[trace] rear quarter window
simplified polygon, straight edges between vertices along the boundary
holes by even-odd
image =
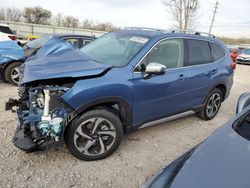
[[[209,42],[205,41],[192,39],[188,39],[186,45],[187,43],[187,59],[184,64],[184,66],[191,66],[204,64],[211,63],[211,53],[210,49]]]
[[[214,43],[210,43],[211,51],[211,53],[213,61],[217,61],[221,59],[225,56],[225,54],[222,48],[218,45]]]

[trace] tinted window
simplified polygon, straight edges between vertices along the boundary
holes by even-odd
[[[64,39],[64,40],[70,43],[74,48],[78,48],[79,46],[79,40],[76,38],[68,38]]]
[[[184,50],[183,40],[181,39],[173,39],[169,40],[166,40],[161,42],[154,47],[143,60],[140,66],[136,68],[136,71],[145,71],[146,66],[150,63],[153,62],[159,63],[165,65],[168,69],[170,68],[174,68],[181,67],[183,64],[183,48]]]
[[[204,64],[212,62],[211,59],[211,55],[209,43],[205,41],[197,40],[187,40],[187,48],[188,46],[187,53],[188,57],[186,63],[185,61],[185,66],[190,66]]]
[[[221,47],[214,43],[210,43],[211,48],[211,52],[213,61],[216,61],[223,58],[225,56],[224,52],[221,48]]]
[[[4,26],[0,26],[0,32],[2,32],[8,34],[14,34],[10,29],[9,27]]]
[[[83,40],[83,46],[84,46],[90,43],[92,40]]]

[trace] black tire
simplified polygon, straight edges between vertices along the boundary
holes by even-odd
[[[221,106],[222,100],[222,91],[220,89],[216,88],[213,90],[212,90],[206,98],[205,102],[205,106],[204,107],[201,111],[197,113],[198,117],[206,121],[209,120],[213,119],[217,114]],[[211,102],[213,96],[216,96],[216,105],[213,104],[211,108],[211,106],[212,100]],[[212,111],[208,111],[211,109],[215,111],[211,113],[208,113]]]
[[[123,129],[122,124],[118,116],[114,114],[111,110],[104,108],[100,108],[102,109],[97,109],[89,111],[85,113],[78,118],[76,118],[66,130],[65,135],[65,141],[70,153],[76,157],[81,160],[89,161],[98,160],[105,158],[111,155],[119,146],[123,136]],[[106,131],[116,135],[106,134],[102,135]],[[96,153],[98,149],[100,149],[100,153]],[[105,152],[102,151],[102,148],[105,148]],[[83,152],[79,151],[79,149],[83,149]],[[92,138],[86,138],[85,135]],[[103,127],[107,129],[103,131]],[[97,126],[97,121],[100,123]],[[104,145],[106,147],[101,147]],[[92,145],[89,147],[87,146]]]
[[[18,78],[19,79],[15,79],[12,77],[12,73],[13,75],[16,71],[14,70],[19,67],[24,63],[22,62],[14,62],[10,63],[5,69],[4,74],[4,80],[5,80],[9,83],[13,85],[18,85],[18,84],[20,77],[19,72],[17,72]]]

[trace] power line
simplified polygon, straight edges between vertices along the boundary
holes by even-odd
[[[239,17],[241,21],[243,20],[250,23],[250,20],[241,14],[238,13],[240,12],[237,12],[234,10],[226,6],[221,6],[219,9],[218,13],[227,14],[227,18],[229,15],[230,17],[236,19],[234,18]]]
[[[216,13],[218,8],[218,2],[217,0],[215,7],[212,20],[209,31],[209,34],[211,34],[212,29],[215,18]]]
[[[248,24],[249,26],[250,22],[250,21],[249,21],[242,19],[238,20],[240,19],[235,19],[236,17],[231,14],[229,14],[223,11],[223,12],[221,11],[219,11],[216,13],[224,18],[228,18],[224,20],[227,21],[229,22],[225,22],[228,23],[235,23],[244,25]],[[220,22],[219,20],[221,19],[216,20],[219,22]],[[223,22],[225,23],[224,21]]]

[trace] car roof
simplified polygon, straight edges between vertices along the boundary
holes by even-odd
[[[152,38],[156,37],[160,39],[161,38],[173,37],[188,38],[198,39],[203,40],[207,40],[215,42],[219,42],[220,40],[215,37],[214,35],[206,33],[194,31],[188,30],[190,31],[182,32],[174,30],[166,30],[150,28],[139,28],[135,27],[137,28],[128,28],[123,30],[119,30],[122,32],[135,33],[133,34],[151,38]]]

